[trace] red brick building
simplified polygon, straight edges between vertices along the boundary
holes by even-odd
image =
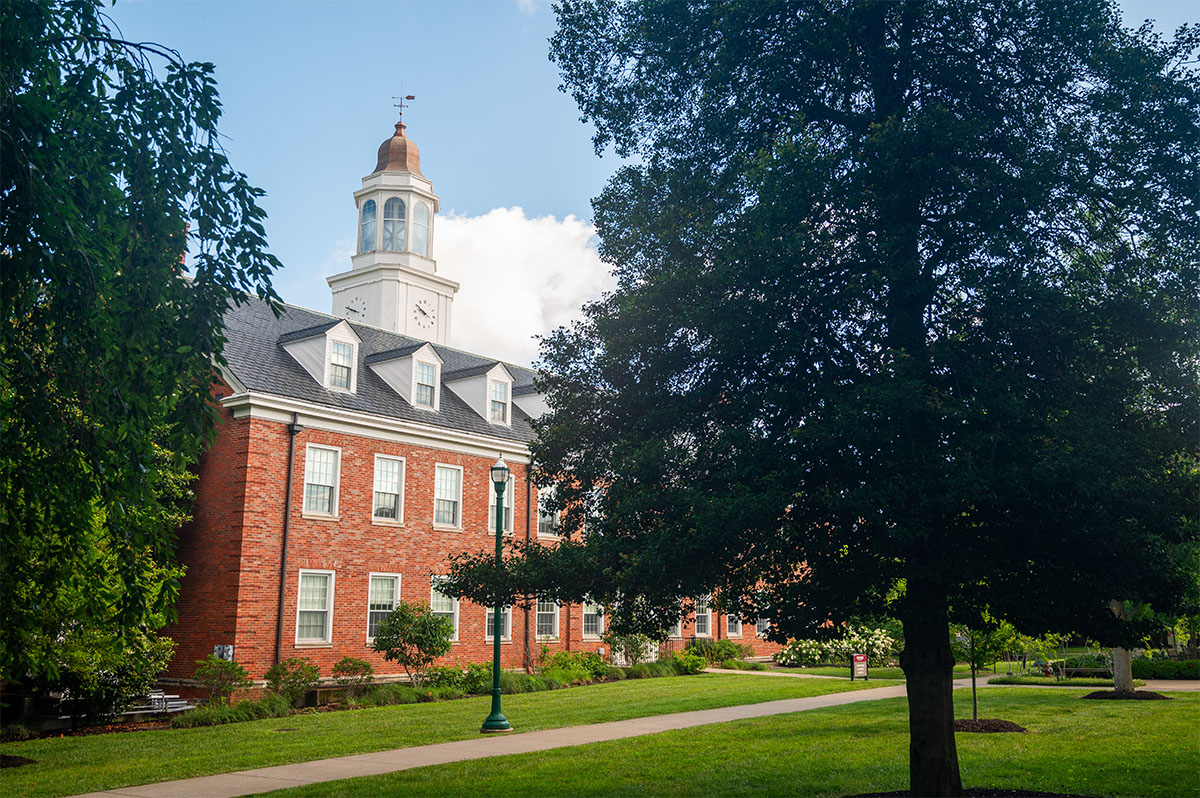
[[[181,533],[180,558],[186,566],[176,624],[165,631],[179,646],[167,677],[188,679],[197,659],[219,651],[241,662],[256,679],[278,660],[301,655],[320,665],[323,676],[345,655],[369,660],[381,676],[398,670],[370,648],[373,627],[398,599],[426,602],[453,622],[457,633],[446,663],[490,660],[492,648],[486,608],[439,593],[438,582],[454,553],[493,548],[494,504],[489,469],[501,455],[513,471],[506,495],[506,533],[554,545],[555,519],[539,513],[537,490],[527,479],[530,420],[546,409],[529,369],[449,348],[451,303],[458,284],[437,274],[432,250],[438,199],[421,171],[418,151],[399,124],[395,134],[380,146],[376,168],[354,195],[359,213],[359,248],[349,271],[328,278],[333,294],[333,315],[288,306],[280,316],[254,300],[226,314],[226,360],[218,396],[225,418],[216,441],[201,462],[193,522]],[[599,607],[542,605],[503,613],[502,646],[505,666],[533,665],[540,649],[599,650],[605,619]],[[731,637],[765,654],[778,650],[753,627],[712,611],[683,619],[674,638]]]

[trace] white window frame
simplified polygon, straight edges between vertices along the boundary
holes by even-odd
[[[512,416],[512,384],[511,380],[498,379],[488,376],[486,390],[486,401],[487,421],[493,425],[502,426],[511,426]],[[499,421],[495,420],[492,416],[492,385],[503,385],[505,390],[504,419]]]
[[[701,596],[694,599],[695,604],[693,622],[693,631],[695,636],[709,638],[713,637],[713,628],[712,630],[713,615],[711,603],[711,597]],[[707,621],[706,625],[707,631],[702,634],[699,630],[699,620],[702,614],[699,610],[702,601],[706,609],[705,614]]]
[[[349,338],[336,335],[327,334],[325,350],[325,372],[324,387],[331,391],[346,393],[356,393],[358,372],[358,342]],[[350,376],[348,388],[333,385],[331,379],[333,367],[332,356],[334,343],[342,344],[350,347],[351,352],[350,359]]]
[[[667,633],[668,638],[673,639],[682,639],[682,632],[683,620],[682,607],[680,607],[680,614],[673,626],[668,628]]]
[[[726,613],[726,632],[728,637],[733,638],[740,638],[743,636],[741,619],[737,614],[731,613]],[[733,629],[736,625],[736,631]]]
[[[407,232],[409,244],[409,251],[418,256],[433,259],[433,209],[423,200],[414,198],[411,204],[411,223]],[[417,252],[414,246],[416,229],[419,226],[425,227],[426,252]],[[427,223],[421,224],[418,220],[418,207],[423,208],[427,215]]]
[[[402,526],[404,522],[405,490],[406,484],[406,462],[405,457],[376,453],[374,459],[374,465],[371,501],[371,519],[373,525],[396,526]],[[378,486],[379,464],[381,459],[399,462],[398,506],[396,518],[376,517],[375,512],[375,494]]]
[[[440,365],[434,362],[414,358],[412,381],[412,404],[414,408],[430,412],[438,412],[440,408]],[[419,404],[417,400],[418,390],[418,377],[421,365],[431,366],[434,372],[433,391],[433,402],[431,406]]]
[[[515,475],[510,473],[505,491],[505,523],[504,536],[510,536],[514,535],[515,517]],[[489,535],[495,536],[495,519],[496,497],[495,486],[489,475],[488,485],[489,499],[487,513],[487,521],[486,530]]]
[[[586,640],[594,640],[599,639],[603,636],[605,629],[605,617],[604,608],[599,604],[585,601],[582,605],[582,620],[581,624],[582,638]],[[594,633],[587,632],[587,619],[588,615],[595,615],[598,619],[598,631]]]
[[[508,634],[501,637],[501,642],[511,642],[512,638],[512,605],[503,606],[501,615],[502,619],[507,619],[502,624],[502,629],[507,628]],[[493,636],[490,632],[492,624],[488,623],[489,613],[494,613],[494,607],[487,607],[485,610],[485,641],[493,641]]]
[[[770,622],[769,618],[759,616],[756,621],[756,637],[765,639],[770,627]]]
[[[395,585],[394,600],[392,606],[392,610],[401,599],[402,575],[398,573],[378,572],[370,572],[368,578],[366,639],[369,644],[374,638],[370,633],[371,607],[370,592],[371,582],[377,578],[390,578],[394,579]]]
[[[539,487],[537,491],[538,512],[537,515],[537,537],[541,538],[556,539],[560,538],[561,534],[557,531],[552,533],[542,531],[543,505],[544,497],[547,499],[554,497],[556,488],[552,485]],[[561,512],[557,511],[552,514],[551,521],[555,530],[561,530]]]
[[[340,475],[342,462],[342,451],[341,447],[310,443],[306,444],[304,480],[302,494],[302,517],[307,519],[322,520],[339,520]],[[308,509],[307,502],[307,489],[310,482],[310,469],[312,461],[311,454],[312,450],[323,450],[335,452],[336,460],[332,500],[332,512],[328,513]]]
[[[378,250],[379,236],[381,227],[380,222],[382,213],[382,209],[374,198],[366,198],[359,209],[359,220],[358,243],[357,254],[363,254]],[[365,207],[368,203],[372,204],[374,216],[372,222],[374,226],[370,248],[363,248],[364,239],[363,232],[363,227],[365,223],[364,216]]]
[[[560,627],[561,605],[556,601],[552,601],[546,602],[539,599],[535,605],[535,627],[534,625],[535,636],[537,640],[557,640],[559,637]],[[554,608],[553,615],[553,631],[549,634],[543,634],[539,633],[540,621],[540,616],[545,615],[550,615],[550,611],[544,611],[540,608],[542,604],[553,604]]]
[[[439,590],[437,586],[439,582],[445,581],[446,576],[434,575],[431,576],[430,591],[430,604],[432,609],[435,593],[448,597],[452,603],[452,620],[454,629],[453,632],[452,642],[458,642],[459,638],[459,598],[451,596]]]
[[[461,530],[463,521],[464,470],[462,466],[443,463],[435,463],[433,499],[433,527],[437,529],[452,530]],[[458,471],[459,475],[458,481],[457,514],[456,524],[448,524],[437,521],[437,476],[438,470],[443,468]]]
[[[316,647],[323,646],[327,647],[332,645],[332,631],[335,596],[336,572],[332,570],[314,569],[299,569],[297,580],[295,635],[295,646],[300,647]],[[304,575],[324,575],[328,577],[327,603],[326,610],[325,633],[323,639],[307,638],[300,638],[300,593]]]
[[[388,195],[378,207],[379,209],[378,215],[380,251],[397,252],[406,251],[408,242],[408,204],[403,197],[396,195]],[[404,227],[399,249],[384,249],[384,227],[388,221],[400,221]],[[402,216],[398,219],[389,219],[386,215],[387,203],[394,199],[400,202]]]

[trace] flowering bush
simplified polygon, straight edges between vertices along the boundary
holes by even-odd
[[[829,640],[791,640],[774,658],[778,663],[789,666],[812,665],[846,665],[853,654],[866,654],[870,665],[874,667],[883,666],[894,660],[898,650],[898,643],[884,628],[862,629],[846,626],[841,637]]]

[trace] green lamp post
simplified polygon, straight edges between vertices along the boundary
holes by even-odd
[[[490,713],[481,726],[481,732],[488,733],[511,732],[512,728],[501,709],[500,667],[503,606],[498,598],[493,617],[492,633],[494,644],[492,700]],[[510,470],[501,457],[492,467],[490,472],[497,498],[496,505],[495,530],[496,536],[495,547],[497,570],[502,564],[502,541],[504,522],[504,494],[510,474]]]

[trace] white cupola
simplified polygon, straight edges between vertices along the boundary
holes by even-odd
[[[332,292],[334,315],[439,344],[449,344],[452,300],[459,284],[438,275],[434,256],[435,220],[440,204],[431,182],[421,173],[419,149],[405,134],[406,125],[398,121],[394,135],[379,145],[375,170],[362,180],[362,188],[353,194],[357,213],[356,253],[351,259],[351,270],[326,278]]]

